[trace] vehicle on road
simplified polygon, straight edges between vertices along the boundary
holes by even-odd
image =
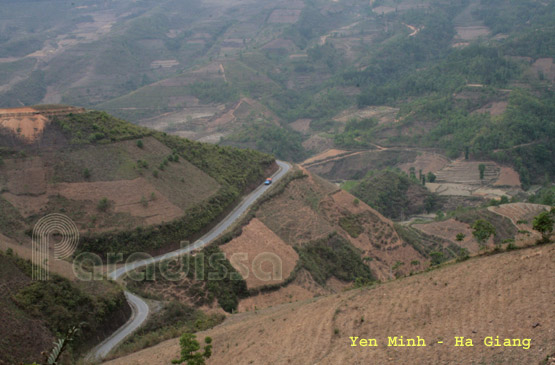
[[[266,185],[270,185],[272,182],[272,178],[267,178],[264,183]]]

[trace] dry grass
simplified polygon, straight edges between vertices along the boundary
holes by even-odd
[[[427,234],[443,238],[459,246],[467,249],[471,255],[480,252],[480,245],[473,236],[471,227],[467,224],[453,219],[447,219],[449,220],[438,222],[434,222],[423,224],[414,224],[411,226]],[[462,241],[457,241],[456,236],[460,233],[465,235]],[[491,237],[488,243],[491,247],[493,245],[493,241]]]
[[[555,245],[551,245],[479,258],[400,280],[373,287],[275,307],[253,313],[246,313],[232,316],[220,326],[198,334],[199,339],[211,335],[214,345],[214,353],[208,364],[250,363],[294,364],[312,364],[367,363],[370,357],[375,364],[424,364],[469,363],[537,364],[555,351],[555,326],[555,273],[552,268],[555,257]],[[175,339],[109,363],[113,365],[124,364],[166,364],[179,353],[179,342]],[[486,347],[483,342],[486,336],[505,338],[531,338],[531,347],[527,351],[521,347]],[[402,336],[406,338],[419,336],[425,339],[427,347],[387,347],[387,336]],[[378,347],[351,347],[349,336],[378,339]],[[454,347],[454,336],[462,336],[473,340],[474,347]]]
[[[299,258],[297,253],[292,247],[288,245],[258,219],[254,218],[243,229],[241,235],[221,247],[221,249],[234,267],[246,280],[247,286],[249,289],[267,285],[277,284],[281,283],[291,275]],[[270,260],[276,258],[279,260],[279,265],[274,268]],[[268,278],[264,277],[266,272],[271,274]],[[264,260],[262,263],[258,260]]]

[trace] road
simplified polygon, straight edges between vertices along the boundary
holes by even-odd
[[[144,266],[180,256],[207,245],[219,236],[241,217],[263,193],[273,185],[261,185],[241,200],[239,205],[213,228],[199,239],[190,245],[186,247],[155,257],[134,262],[126,265],[111,272],[108,276],[111,279],[116,280],[120,278],[125,274],[131,271]],[[125,324],[91,351],[86,358],[90,361],[98,361],[103,359],[113,349],[142,325],[146,320],[149,314],[149,308],[145,301],[126,290],[125,295],[132,309],[132,316]],[[282,161],[276,161],[280,169],[272,176],[274,183],[283,177],[290,170],[291,165]]]

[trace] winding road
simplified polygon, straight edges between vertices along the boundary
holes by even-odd
[[[108,276],[110,279],[117,280],[127,273],[141,267],[173,258],[189,253],[208,244],[218,237],[242,216],[260,196],[264,194],[271,186],[261,185],[244,198],[237,207],[213,228],[207,233],[189,246],[152,258],[133,262],[111,272]],[[125,295],[132,309],[132,315],[128,321],[121,327],[97,346],[87,355],[86,359],[90,361],[100,361],[111,351],[126,338],[139,328],[146,320],[149,314],[149,308],[146,302],[136,295],[126,290]],[[291,168],[291,164],[281,161],[276,161],[279,167],[278,171],[272,176],[274,183],[283,177]]]

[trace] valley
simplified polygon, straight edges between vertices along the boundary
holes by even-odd
[[[197,335],[199,363],[319,363],[452,363],[551,364],[555,358],[553,330],[555,186],[554,2],[550,1],[458,0],[304,0],[268,2],[257,0],[109,0],[101,1],[6,0],[0,10],[0,287],[1,293],[0,364],[43,362],[41,352],[52,355],[64,343],[58,364],[166,364],[180,356],[180,336]],[[55,246],[69,235],[57,231],[49,236],[48,258],[36,263],[36,223],[52,214],[61,214],[74,224],[78,242],[72,256],[57,260]],[[426,347],[387,346],[387,337],[425,338]],[[484,338],[530,339],[530,346],[486,346]],[[34,280],[34,271],[52,271],[49,280]],[[454,346],[460,336],[473,341],[474,346]],[[363,346],[362,339],[376,340],[377,346]]]

